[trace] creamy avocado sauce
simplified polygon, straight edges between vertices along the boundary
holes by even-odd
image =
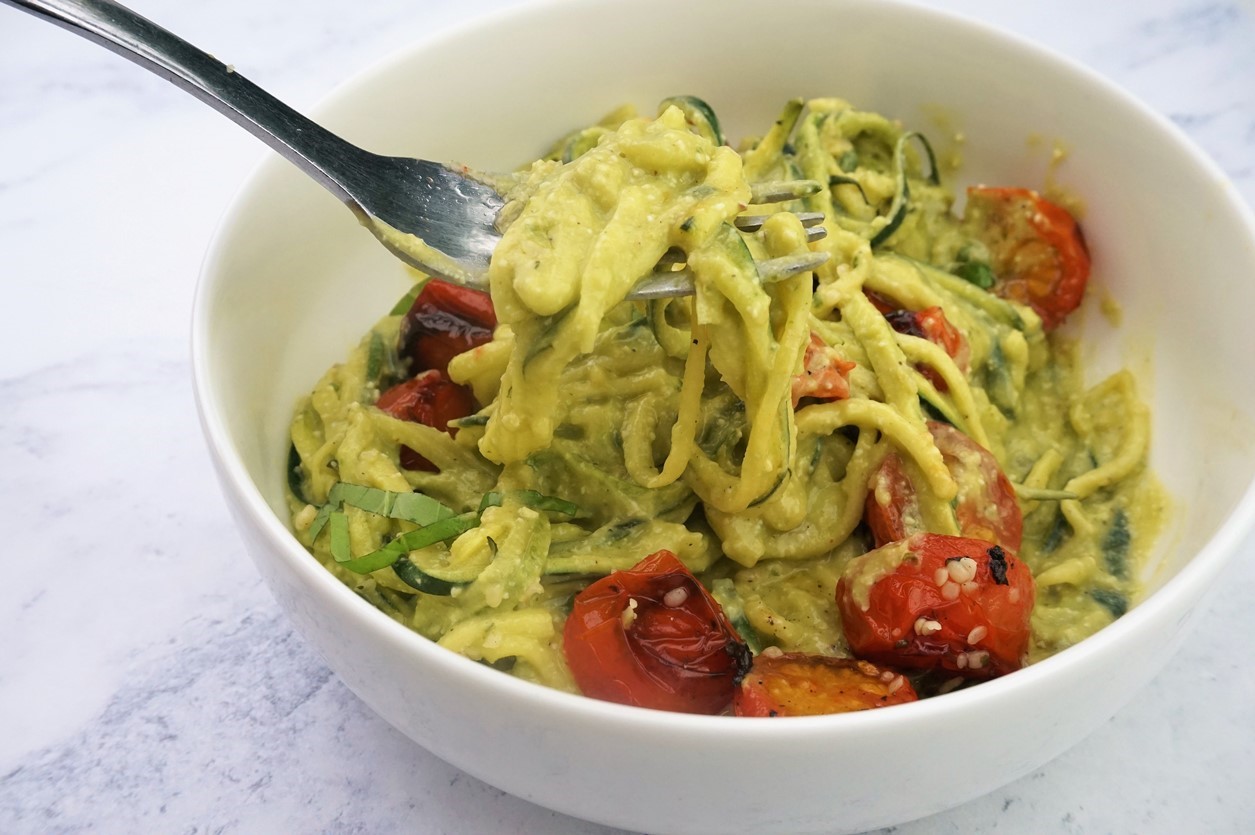
[[[652,120],[621,110],[560,140],[552,154],[513,176],[504,232],[489,272],[498,325],[492,341],[453,359],[447,374],[471,389],[480,409],[448,433],[390,416],[374,406],[380,392],[413,374],[396,356],[401,315],[385,316],[343,363],[329,370],[294,414],[290,503],[297,536],[328,569],[381,611],[452,650],[554,688],[575,689],[562,653],[562,629],[573,595],[593,580],[664,548],[675,552],[716,594],[752,646],[835,655],[848,654],[834,598],[842,573],[865,606],[871,584],[911,556],[902,542],[864,558],[871,545],[863,521],[866,498],[891,489],[877,475],[888,454],[898,455],[920,501],[910,521],[938,533],[958,533],[955,506],[979,494],[981,484],[950,475],[925,422],[945,421],[990,451],[1021,494],[1025,542],[1019,554],[1037,579],[1031,661],[1047,656],[1101,629],[1137,602],[1141,568],[1168,504],[1146,464],[1150,419],[1128,372],[1086,388],[1073,343],[1045,331],[1034,310],[998,297],[957,274],[988,255],[971,224],[952,212],[953,191],[933,175],[925,146],[893,121],[835,98],[789,102],[775,125],[734,152],[698,109],[667,106]],[[476,527],[413,551],[402,565],[351,567],[422,526],[330,499],[337,482],[431,497]],[[937,307],[964,338],[966,354],[956,359],[935,342],[896,331],[870,299],[877,295],[913,312]],[[793,382],[806,373],[812,342],[850,366],[843,396],[792,398]],[[623,301],[641,276],[682,265],[693,274],[696,297],[648,302]],[[748,206],[752,185],[797,178],[831,184],[815,196],[765,206]],[[831,256],[818,270],[764,284],[757,265],[766,259],[815,250]],[[827,236],[810,244],[795,212],[822,212]],[[741,233],[731,222],[746,211],[773,215],[759,232]],[[347,547],[333,544],[318,520],[340,513]],[[402,467],[401,449],[416,450],[436,471]],[[578,510],[557,512],[536,497],[560,498]],[[377,228],[398,249],[422,245]],[[417,588],[414,570],[446,584]]]

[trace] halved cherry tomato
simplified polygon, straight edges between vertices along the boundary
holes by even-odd
[[[615,572],[587,587],[577,595],[564,629],[564,649],[569,668],[582,692],[589,697],[648,708],[715,715],[729,706],[738,682],[751,663],[751,652],[732,627],[717,602],[673,553],[663,550],[648,557],[629,570]]]
[[[838,584],[836,599],[848,645],[856,656],[884,665],[920,669],[941,669],[967,678],[989,678],[1019,669],[1024,663],[1030,635],[1030,617],[1035,597],[1035,585],[1029,569],[1009,551],[983,540],[924,533],[882,547],[850,561]]]
[[[734,713],[739,716],[762,717],[816,715],[857,711],[915,701],[918,697],[910,682],[903,675],[891,670],[883,670],[868,661],[819,655],[760,653],[734,695]]]
[[[381,410],[398,419],[419,423],[446,431],[450,421],[472,414],[477,406],[470,389],[454,383],[441,371],[432,369],[392,387],[381,394],[375,405]],[[400,451],[400,462],[403,467],[413,470],[436,471],[434,465],[410,448],[403,446]]]
[[[1091,261],[1080,227],[1069,212],[1031,189],[975,187],[968,189],[964,226],[989,249],[995,281],[993,293],[1030,306],[1041,316],[1045,331],[1054,329],[1080,304],[1089,278]]]
[[[446,371],[450,360],[455,356],[490,341],[497,322],[490,296],[486,293],[458,286],[436,279],[427,282],[403,319],[400,330],[399,354],[410,361],[411,370],[415,372],[431,369]]]
[[[850,394],[848,375],[856,364],[843,358],[817,334],[812,332],[803,358],[803,372],[792,379],[792,401],[795,409],[802,397],[810,397],[823,400],[846,399]]]
[[[920,511],[917,493],[906,472],[901,458],[896,452],[890,452],[871,478],[865,506],[864,519],[870,530],[877,548],[904,538],[908,535],[924,531],[924,525]]]
[[[1023,518],[1014,489],[991,453],[954,427],[931,420],[927,425],[943,460],[959,487],[954,509],[962,536],[982,539],[1018,552],[1022,542]],[[901,458],[895,453],[890,453],[872,478],[865,508],[865,518],[878,547],[924,530],[915,489],[906,473]]]

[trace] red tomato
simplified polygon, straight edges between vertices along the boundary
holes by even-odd
[[[896,453],[890,452],[872,477],[865,505],[865,519],[877,547],[900,540],[913,533],[922,532],[924,528],[919,508],[917,493],[904,468],[901,457]]]
[[[864,291],[868,297],[897,332],[929,340],[943,348],[966,375],[969,365],[970,351],[967,341],[961,332],[950,322],[941,308],[936,306],[914,311],[897,307],[891,299],[873,291]],[[940,392],[948,391],[948,386],[940,375],[933,369],[926,367],[919,369]]]
[[[587,587],[577,595],[564,629],[565,657],[578,686],[585,695],[613,702],[663,710],[707,714],[721,713],[731,702],[736,685],[751,663],[750,651],[727,620],[720,606],[674,554],[666,550],[654,553],[628,571],[617,571]]]
[[[1022,543],[1023,518],[1014,489],[991,453],[957,429],[941,422],[929,421],[928,427],[948,469],[960,488],[954,506],[962,536],[981,539],[1018,551]],[[878,547],[924,531],[915,488],[907,476],[899,455],[890,453],[872,478],[865,508],[865,518]]]
[[[995,282],[993,293],[1030,306],[1041,316],[1045,330],[1053,330],[1080,304],[1088,281],[1091,266],[1090,257],[1080,228],[1068,211],[1030,189],[970,187],[964,221],[990,251]]]
[[[914,701],[918,698],[911,684],[904,676],[891,670],[882,670],[868,661],[817,655],[762,653],[755,658],[752,667],[735,692],[734,711],[738,716],[763,717],[817,715],[858,711]]]
[[[838,584],[836,597],[846,638],[854,655],[884,665],[920,669],[939,669],[970,678],[989,678],[1019,669],[1025,661],[1030,635],[1030,617],[1035,597],[1035,585],[1028,567],[1003,548],[978,539],[921,533],[851,560]],[[856,598],[857,589],[866,589],[870,580],[865,609]]]
[[[491,299],[488,294],[432,278],[427,282],[407,313],[401,325],[399,351],[402,357],[410,360],[411,370],[416,372],[431,369],[447,371],[448,362],[455,356],[490,341],[497,322]]]
[[[856,364],[842,358],[835,349],[825,343],[819,335],[812,332],[803,360],[803,372],[792,379],[792,401],[795,408],[803,396],[826,400],[849,398],[850,390],[848,376]]]
[[[398,419],[419,423],[446,431],[450,421],[472,414],[478,408],[469,388],[453,383],[442,371],[430,370],[390,388],[381,394],[375,405],[381,410]],[[435,471],[434,465],[408,447],[402,446],[400,453],[400,462],[403,467],[414,470]]]

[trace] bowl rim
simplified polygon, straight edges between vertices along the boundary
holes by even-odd
[[[732,737],[760,743],[773,740],[787,743],[819,734],[873,732],[886,722],[930,724],[953,714],[1004,701],[1021,692],[1035,690],[1055,676],[1055,670],[1114,655],[1135,637],[1144,622],[1170,616],[1180,600],[1193,601],[1203,596],[1255,526],[1255,473],[1242,495],[1212,535],[1174,576],[1111,624],[1073,646],[1011,674],[950,693],[882,710],[804,717],[778,717],[774,722],[752,722],[740,717],[685,714],[617,704],[557,690],[510,676],[446,649],[397,622],[358,597],[308,554],[269,505],[248,473],[226,427],[214,389],[215,363],[210,350],[212,296],[222,279],[222,266],[243,208],[259,198],[261,184],[289,163],[268,152],[250,171],[221,214],[203,258],[192,305],[191,356],[194,396],[200,423],[225,491],[239,499],[237,505],[289,568],[325,602],[336,604],[339,616],[352,618],[360,627],[463,683],[500,692],[503,697],[530,701],[535,708],[598,722],[612,722],[636,730],[682,730],[711,739]],[[951,25],[969,28],[1049,63],[1154,122],[1200,172],[1223,184],[1224,207],[1241,220],[1255,251],[1255,213],[1239,194],[1228,176],[1180,127],[1116,83],[1070,57],[996,25],[910,0],[841,0],[846,6],[893,7],[897,12],[928,16]],[[614,0],[531,0],[434,30],[362,67],[331,88],[309,111],[319,119],[359,88],[367,87],[418,52],[486,27],[509,26],[512,20],[576,5],[618,5]]]

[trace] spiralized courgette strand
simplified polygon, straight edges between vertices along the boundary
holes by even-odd
[[[861,524],[875,475],[890,454],[899,456],[917,491],[920,517],[934,533],[959,533],[953,504],[960,490],[929,429],[929,420],[949,423],[990,452],[1025,495],[1025,558],[1043,590],[1035,615],[1038,655],[1053,652],[1106,623],[1136,596],[1136,567],[1156,528],[1138,505],[1163,507],[1162,495],[1145,472],[1150,416],[1126,373],[1083,391],[1074,353],[1061,338],[1045,335],[1038,314],[958,275],[968,245],[930,143],[894,121],[835,98],[789,101],[759,139],[729,148],[713,110],[698,98],[677,95],[647,119],[624,107],[561,138],[546,157],[514,175],[506,232],[490,271],[498,325],[491,342],[453,358],[447,374],[472,391],[481,408],[450,433],[388,415],[374,405],[382,390],[407,376],[395,347],[410,295],[301,401],[293,418],[289,500],[297,536],[325,566],[388,615],[456,652],[553,687],[574,689],[560,646],[570,597],[598,576],[629,568],[657,549],[670,549],[709,585],[753,645],[840,655],[846,651],[832,596],[842,567],[870,546]],[[961,361],[934,341],[896,330],[874,298],[913,312],[936,308],[964,339]],[[400,547],[424,525],[386,509],[410,491],[432,499],[455,533],[411,551]],[[624,302],[633,284],[660,264],[690,271],[697,291],[691,298]],[[845,390],[815,398],[795,388],[816,345],[840,361]],[[758,263],[815,250],[829,255],[815,273],[764,281]],[[796,199],[751,206],[755,186],[805,181]],[[825,236],[811,242],[797,212],[822,212]],[[744,233],[733,222],[744,213],[768,216],[758,231]],[[402,466],[403,448],[431,463],[430,471]],[[347,501],[341,483],[372,491]]]

